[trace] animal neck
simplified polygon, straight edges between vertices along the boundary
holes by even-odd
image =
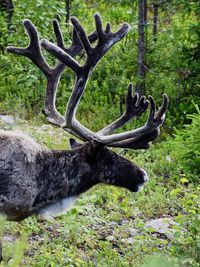
[[[73,151],[50,151],[50,153],[41,156],[41,160],[39,164],[41,166],[41,170],[37,178],[37,186],[40,190],[36,196],[35,201],[33,205],[35,213],[41,218],[50,218],[66,212],[74,202],[77,196],[86,191],[90,188],[97,183],[93,177],[91,168],[84,160],[84,153],[81,153],[81,151],[71,150]]]
[[[53,180],[57,183],[64,184],[63,190],[67,196],[72,196],[76,195],[77,196],[86,191],[94,185],[97,184],[97,180],[94,178],[93,171],[90,165],[86,163],[84,155],[79,149],[68,151],[52,151],[52,156],[49,160],[49,173],[52,177],[52,181]]]

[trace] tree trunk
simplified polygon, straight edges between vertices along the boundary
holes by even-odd
[[[71,3],[71,0],[65,0],[66,6],[66,27],[68,27],[68,25],[70,18]]]
[[[158,24],[157,26],[158,20],[158,5],[159,4],[155,3],[153,5],[153,39],[155,43],[157,40],[157,28]]]
[[[6,14],[7,19],[8,30],[10,33],[12,24],[11,22],[13,14],[14,7],[13,2],[12,0],[0,0],[0,8],[1,10],[5,10],[7,14],[7,16]]]
[[[144,94],[145,90],[145,76],[146,72],[145,61],[145,25],[147,21],[147,0],[139,0],[138,9],[138,33],[139,37],[138,42],[138,58],[137,75],[139,80],[136,85],[136,91],[140,96]]]

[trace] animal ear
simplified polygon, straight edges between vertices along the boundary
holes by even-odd
[[[78,142],[73,138],[70,138],[69,140],[71,148],[72,149],[74,149],[80,147],[82,144]]]
[[[103,145],[102,144],[95,141],[89,141],[86,147],[86,157],[89,162],[90,160],[90,163],[95,163],[98,159],[98,157],[100,150],[105,146]]]

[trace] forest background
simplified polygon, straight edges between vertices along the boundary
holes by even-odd
[[[68,137],[61,133],[57,129],[44,127],[45,119],[42,114],[45,82],[43,74],[25,58],[6,53],[6,45],[26,46],[28,41],[22,23],[23,19],[28,18],[35,24],[41,37],[53,41],[52,19],[57,18],[60,22],[66,46],[70,44],[71,34],[70,16],[77,16],[89,34],[94,28],[93,13],[100,12],[104,23],[111,22],[114,31],[125,21],[131,25],[131,29],[126,38],[111,49],[96,68],[90,80],[78,110],[78,117],[81,122],[93,130],[98,130],[117,118],[123,112],[128,83],[132,82],[137,92],[147,95],[151,94],[160,104],[163,92],[169,96],[170,102],[167,118],[158,141],[147,151],[119,151],[127,157],[135,161],[147,170],[152,178],[147,188],[137,197],[122,189],[103,186],[98,186],[82,197],[75,208],[57,222],[56,231],[53,224],[45,223],[38,224],[34,219],[29,219],[14,229],[7,222],[4,230],[17,238],[27,232],[31,244],[23,256],[24,266],[105,266],[147,266],[144,259],[146,255],[153,255],[152,261],[154,265],[165,262],[166,266],[199,266],[199,205],[198,201],[200,166],[200,61],[200,27],[199,23],[200,9],[198,1],[157,0],[133,1],[128,0],[70,1],[43,0],[29,1],[6,1],[0,0],[0,115],[13,115],[20,125],[10,126],[2,124],[2,128],[7,129],[19,127],[29,133],[41,143],[52,148],[65,148]],[[63,114],[73,86],[74,75],[68,68],[61,77],[57,97],[57,108]],[[178,224],[172,228],[175,232],[173,239],[164,236],[154,235],[156,231],[145,227],[147,221],[164,217],[171,218]],[[145,120],[145,116],[124,128],[129,129],[140,126]],[[14,248],[7,243],[8,248],[6,256],[8,260],[13,254]],[[132,237],[129,230],[134,227],[139,231],[133,238],[133,243],[129,242]],[[46,57],[51,64],[55,64],[55,59],[45,52]],[[143,52],[143,64],[138,64],[138,55]],[[145,49],[140,50],[142,41]],[[141,40],[141,30],[145,32]],[[103,239],[101,231],[105,232]]]

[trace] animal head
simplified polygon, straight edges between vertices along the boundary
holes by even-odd
[[[148,177],[146,172],[131,161],[123,157],[100,143],[93,141],[87,142],[83,144],[79,143],[74,139],[70,139],[70,142],[72,149],[77,150],[83,155],[84,159],[84,164],[88,164],[88,168],[93,170],[92,175],[90,175],[90,179],[96,183],[102,182],[103,183],[110,184],[126,188],[134,192],[138,192],[148,180]]]

